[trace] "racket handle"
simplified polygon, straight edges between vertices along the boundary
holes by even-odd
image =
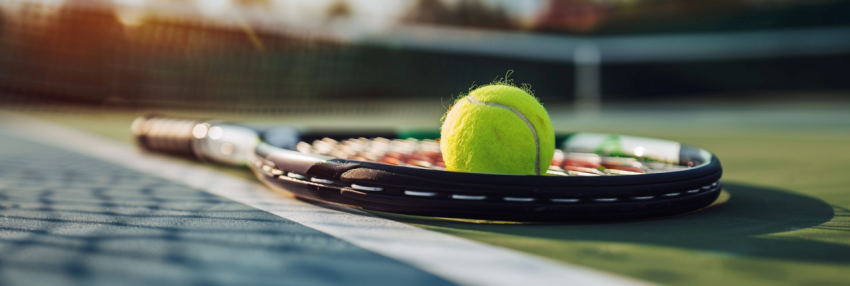
[[[137,118],[132,124],[131,129],[136,143],[142,148],[151,151],[158,152],[187,157],[197,157],[193,147],[193,129],[199,124],[203,123],[205,120],[169,117],[154,115],[148,115]]]
[[[131,126],[132,133],[138,145],[145,150],[179,156],[193,158],[203,161],[210,161],[232,165],[245,165],[248,161],[248,157],[258,142],[258,135],[255,130],[242,126],[214,120],[208,120],[172,117],[157,115],[146,115],[136,119]]]

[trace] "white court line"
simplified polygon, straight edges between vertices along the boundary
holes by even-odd
[[[0,133],[76,152],[142,172],[151,174],[239,202],[323,232],[368,250],[406,263],[458,284],[469,285],[651,285],[644,282],[591,269],[562,263],[506,249],[423,229],[355,210],[344,212],[309,204],[282,196],[257,183],[165,157],[140,153],[136,148],[87,133],[18,115],[0,113]]]

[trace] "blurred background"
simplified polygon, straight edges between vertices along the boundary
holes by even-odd
[[[473,83],[485,84],[513,69],[516,83],[530,83],[544,104],[557,110],[595,111],[608,108],[693,106],[697,103],[729,106],[787,102],[846,102],[850,97],[850,1],[824,0],[481,0],[98,0],[1,0],[0,5],[0,103],[8,108],[49,107],[65,108],[207,110],[274,114],[356,110],[366,112],[386,108],[430,116],[444,112],[452,97],[467,91]]]

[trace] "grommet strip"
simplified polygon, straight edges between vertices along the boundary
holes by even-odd
[[[335,182],[331,180],[314,177],[310,179],[312,182],[324,184],[332,184]]]
[[[579,199],[563,198],[554,198],[550,200],[553,202],[560,203],[573,203],[581,201]]]
[[[351,184],[351,188],[358,190],[364,191],[375,192],[379,191],[383,191],[383,188],[379,187],[363,186],[364,185]]]
[[[306,180],[307,178],[307,177],[303,175],[290,172],[286,176],[295,179],[302,180]]]
[[[454,194],[450,197],[453,199],[466,200],[482,200],[486,199],[486,196],[480,196],[464,195],[460,195]]]
[[[437,195],[437,193],[431,192],[426,192],[409,190],[405,190],[404,193],[406,195],[412,196],[427,197],[433,197]]]

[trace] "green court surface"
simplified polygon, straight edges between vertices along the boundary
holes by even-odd
[[[787,105],[778,107],[678,109],[674,108],[609,110],[596,114],[574,114],[566,107],[548,106],[556,129],[563,132],[576,131],[610,132],[675,140],[707,149],[719,157],[724,167],[723,184],[729,200],[702,211],[657,219],[596,224],[508,224],[474,223],[416,217],[386,215],[390,218],[428,229],[557,260],[665,285],[848,285],[850,266],[850,163],[850,110],[844,105],[809,107]],[[438,128],[439,112],[405,116],[393,113],[355,114],[261,115],[161,112],[165,114],[262,122],[270,124],[292,124],[320,128],[400,127],[417,129]],[[133,119],[145,111],[41,111],[18,109],[16,113],[27,115],[131,144],[129,126]],[[211,167],[249,179],[254,177],[246,170]]]

